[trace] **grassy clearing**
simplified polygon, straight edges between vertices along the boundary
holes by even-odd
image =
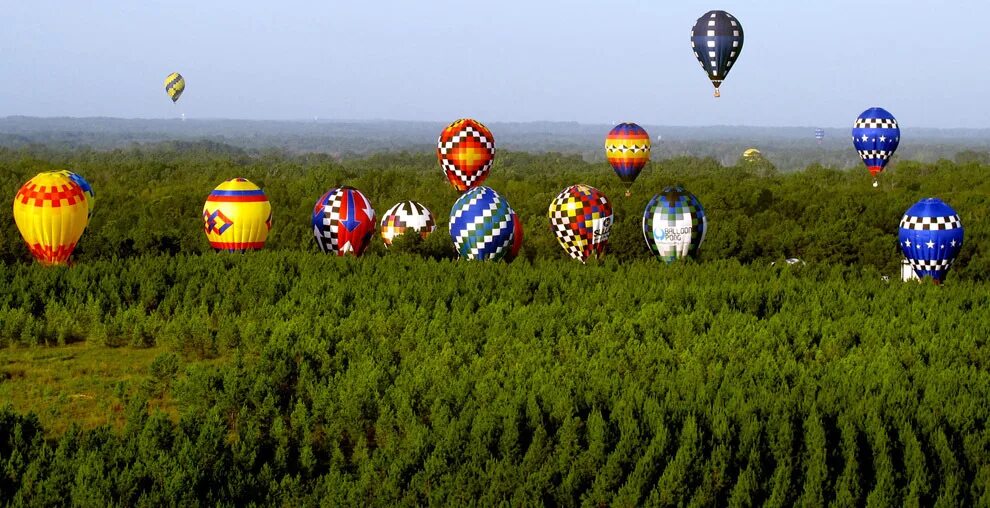
[[[35,412],[51,434],[59,435],[75,422],[85,429],[107,424],[119,429],[122,425],[127,396],[136,392],[149,378],[149,367],[156,357],[164,352],[164,348],[110,348],[83,342],[62,346],[0,349],[0,405],[10,404],[19,412]],[[173,415],[177,414],[174,402],[167,394],[152,400],[151,404]]]

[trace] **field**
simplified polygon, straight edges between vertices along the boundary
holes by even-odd
[[[44,506],[66,499],[81,505],[261,504],[266,505],[734,505],[990,505],[990,344],[990,261],[981,251],[990,241],[987,167],[977,162],[895,163],[874,190],[865,171],[814,167],[781,175],[769,163],[724,167],[713,160],[684,157],[662,161],[645,170],[628,199],[607,165],[560,154],[501,153],[488,184],[503,194],[525,221],[526,245],[513,264],[455,261],[444,224],[455,197],[429,153],[376,155],[342,162],[320,155],[249,154],[214,142],[105,151],[0,148],[0,183],[9,195],[39,170],[70,168],[87,177],[97,190],[97,209],[70,269],[44,269],[30,263],[7,208],[0,206],[0,397],[0,501]],[[406,239],[388,252],[378,243],[361,259],[336,259],[318,253],[307,218],[317,197],[340,183],[361,188],[380,212],[401,199],[421,200],[440,218],[441,226],[424,242]],[[965,247],[944,286],[898,282],[897,222],[911,203],[938,195],[958,210],[966,229]],[[199,220],[203,200],[213,186],[238,175],[264,186],[276,212],[267,250],[242,256],[210,253]],[[640,229],[642,209],[653,192],[678,182],[699,196],[709,214],[710,230],[699,259],[667,266],[651,258]],[[607,258],[584,265],[566,258],[547,226],[546,207],[557,191],[579,181],[596,186],[613,200],[617,217]],[[804,266],[780,263],[785,257],[801,257]]]

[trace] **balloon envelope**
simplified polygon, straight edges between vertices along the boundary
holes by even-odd
[[[651,144],[650,137],[646,130],[634,123],[621,123],[613,128],[606,137],[605,146],[607,160],[621,180],[626,183],[631,184],[638,176],[649,160],[651,151]]]
[[[759,150],[755,148],[749,148],[744,151],[742,155],[743,159],[747,161],[753,162],[757,161],[762,160],[763,156]]]
[[[482,124],[472,119],[459,119],[448,126],[441,132],[437,145],[437,157],[447,179],[460,193],[482,184],[489,174],[495,155],[495,144],[493,134]]]
[[[706,13],[697,20],[692,30],[691,42],[694,53],[716,90],[715,95],[719,97],[719,87],[725,79],[742,50],[744,39],[744,34],[741,24],[729,13],[719,10],[714,10]]]
[[[70,171],[65,170],[58,172],[70,178],[74,182],[80,186],[87,198],[88,211],[87,216],[87,225],[93,214],[95,207],[95,193],[92,187],[82,176]]]
[[[585,262],[593,255],[599,257],[603,255],[607,244],[613,220],[613,212],[611,204],[607,197],[596,188],[581,183],[564,189],[550,204],[548,214],[551,228],[561,246],[572,258]]]
[[[263,190],[249,180],[242,178],[233,178],[222,183],[213,190],[207,199],[203,209],[204,230],[210,244],[214,249],[235,252],[241,252],[263,248],[272,225],[272,207]]]
[[[899,143],[900,131],[896,120],[892,114],[882,108],[874,107],[865,111],[856,119],[852,132],[854,145],[865,165],[874,177],[878,176],[882,172],[897,148]]]
[[[171,99],[173,103],[177,101],[185,89],[186,83],[183,77],[178,72],[173,72],[166,77],[164,83],[166,93]]]
[[[395,204],[384,213],[381,222],[380,231],[381,237],[386,247],[391,245],[395,237],[403,235],[408,231],[415,231],[424,239],[436,228],[433,215],[428,208],[421,204],[413,201],[406,201]]]
[[[900,222],[899,233],[899,242],[902,252],[916,274],[920,277],[930,277],[939,282],[943,280],[962,247],[964,235],[964,229],[957,213],[948,205],[936,198],[927,198],[918,202],[906,211]]]
[[[643,231],[646,242],[653,254],[663,261],[670,263],[684,257],[696,256],[705,238],[707,230],[707,220],[705,212],[697,197],[679,186],[672,186],[664,189],[661,193],[654,196],[645,209],[643,219]]]
[[[480,186],[465,192],[455,203],[450,212],[450,234],[459,256],[471,260],[500,260],[510,252],[513,241],[516,220],[513,212],[507,201],[491,188]]]
[[[513,240],[509,252],[506,256],[506,261],[512,261],[517,257],[522,247],[524,234],[522,222],[519,218],[515,211],[512,211],[511,216],[513,223]]]
[[[376,226],[376,214],[369,200],[358,190],[348,185],[338,188],[332,189],[323,195],[315,204],[312,219],[315,238],[320,249],[325,253],[341,256],[348,254],[360,256],[368,246]]]
[[[33,257],[44,265],[65,265],[76,246],[88,222],[89,207],[86,195],[81,186],[63,172],[45,172],[37,175],[24,184],[16,194],[13,205],[13,215],[16,224]]]

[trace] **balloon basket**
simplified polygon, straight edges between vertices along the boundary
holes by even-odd
[[[714,97],[718,98],[720,97],[720,93],[719,89],[716,88],[715,92],[714,93]]]
[[[876,179],[874,179],[872,185],[874,188],[878,188],[879,186],[879,181]]]
[[[631,191],[627,189],[625,192],[625,197],[631,197]]]

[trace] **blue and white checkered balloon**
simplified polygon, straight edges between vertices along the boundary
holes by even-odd
[[[491,188],[480,186],[466,191],[456,202],[450,211],[450,234],[460,257],[472,260],[499,260],[509,253],[513,242],[515,219],[513,212],[507,201]]]
[[[937,198],[928,198],[920,201],[907,210],[900,223],[899,234],[899,243],[902,251],[917,275],[921,277],[931,277],[937,282],[944,280],[947,271],[958,255],[963,244],[964,230],[958,214],[949,206]]]

